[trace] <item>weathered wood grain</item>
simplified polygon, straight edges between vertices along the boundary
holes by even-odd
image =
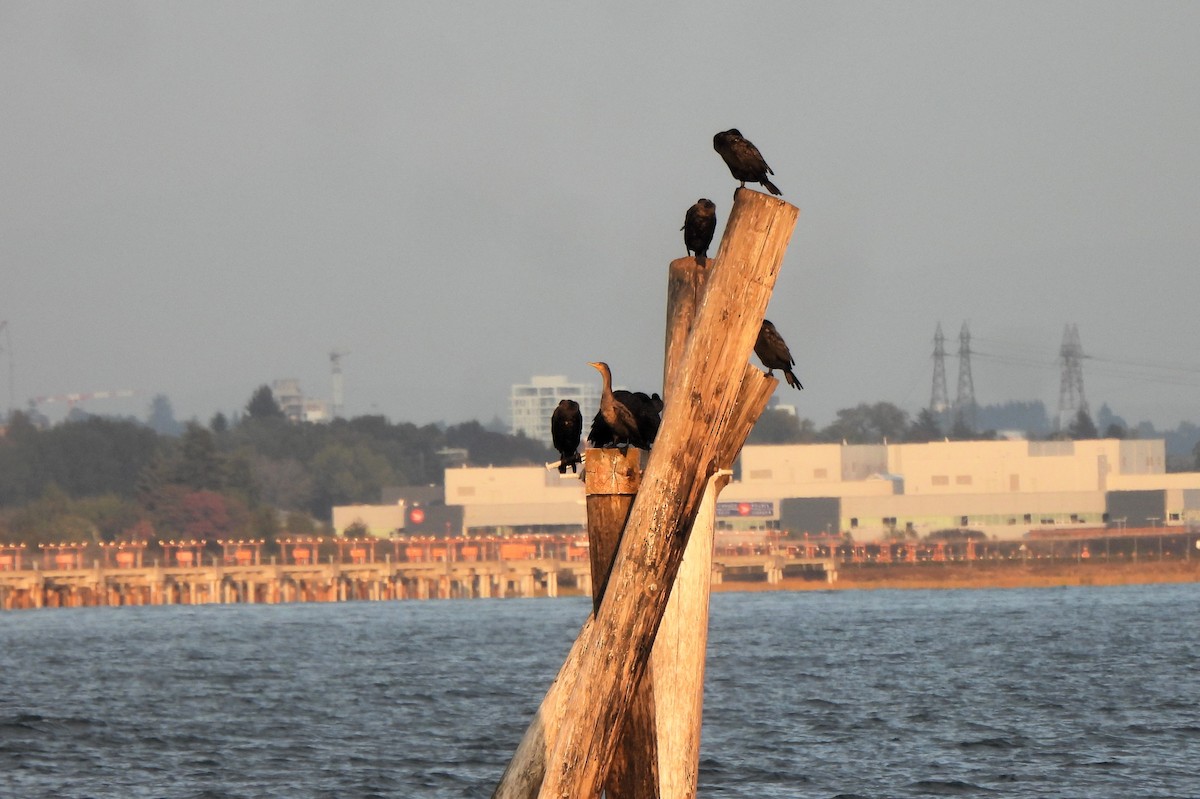
[[[798,213],[796,207],[755,192],[739,188],[712,272],[676,375],[664,390],[670,399],[664,411],[663,423],[630,515],[595,623],[587,631],[574,685],[547,766],[539,797],[596,797],[650,654],[707,480],[717,470],[721,440],[732,422],[747,362]]]

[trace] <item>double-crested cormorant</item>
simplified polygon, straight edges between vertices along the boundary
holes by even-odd
[[[605,362],[589,363],[602,374],[603,388],[600,400],[600,409],[593,420],[587,441],[598,447],[631,445],[641,449],[649,449],[658,431],[662,401],[657,394],[650,397],[640,392],[635,393],[623,390],[612,391],[611,370]]]
[[[791,369],[795,362],[786,343],[769,320],[764,319],[754,346],[754,351],[768,371],[768,376],[773,376],[773,369],[779,369],[784,372],[788,384],[797,389],[804,388]]]
[[[715,233],[716,223],[715,204],[707,199],[701,198],[686,211],[684,223],[681,229],[684,233],[685,246],[688,252],[695,255],[695,259],[700,266],[706,266],[707,250]]]
[[[661,415],[664,405],[662,398],[656,393],[648,396],[643,392],[634,392],[632,402],[635,417],[638,423],[639,435],[648,447],[655,442],[661,423]]]
[[[581,440],[582,426],[582,416],[579,405],[575,400],[563,399],[558,404],[551,416],[551,430],[553,447],[560,453],[559,473],[564,474],[569,464],[573,473],[577,473],[577,464],[581,461],[577,449]]]
[[[714,135],[713,144],[715,149],[721,156],[729,168],[734,178],[740,181],[743,188],[747,181],[760,183],[774,195],[780,195],[781,191],[766,177],[774,174],[757,148],[736,129],[731,129]]]

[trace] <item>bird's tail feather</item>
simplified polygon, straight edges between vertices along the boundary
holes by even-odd
[[[778,196],[782,194],[781,190],[776,186],[769,180],[764,177],[761,182],[763,186],[769,190],[772,194]]]
[[[794,373],[790,370],[783,370],[787,381],[790,386],[799,390],[804,388]]]

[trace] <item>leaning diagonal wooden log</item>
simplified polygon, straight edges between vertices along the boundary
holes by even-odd
[[[734,284],[722,290],[724,296],[748,290],[752,302],[739,304],[737,299],[727,300],[709,312],[719,320],[741,317],[738,323],[739,337],[731,342],[720,332],[704,337],[709,350],[701,350],[697,358],[700,369],[719,344],[740,351],[743,365],[749,359],[752,343],[798,211],[794,207],[748,190],[735,192],[735,202],[721,247],[722,253],[731,250],[740,265],[729,281]],[[597,656],[597,617],[592,615],[587,620],[506,769],[493,795],[499,799],[523,799],[537,795],[542,786],[551,754],[560,740],[560,733],[578,710],[575,699],[585,659]],[[688,416],[696,411],[700,412],[701,427],[717,418],[704,404],[697,410],[689,393],[680,404],[686,426]],[[573,789],[567,784],[564,795],[590,796],[596,793],[595,785],[572,794]],[[680,517],[694,515],[698,500],[688,500],[692,507],[671,514]],[[697,467],[688,473],[693,480],[698,478],[700,463],[707,464],[702,453],[700,458],[692,457]],[[720,392],[721,401],[729,401],[727,387]],[[626,539],[646,540],[643,531]],[[657,535],[654,540],[660,547],[666,539]],[[735,247],[728,247],[728,241],[742,239]],[[652,609],[652,613],[661,618],[661,610]],[[686,523],[675,528],[686,531]],[[611,642],[611,632],[603,636]],[[743,324],[753,329],[741,330]],[[708,438],[698,433],[698,440]]]
[[[677,376],[665,390],[672,397],[629,519],[598,615],[586,631],[577,676],[538,796],[571,798],[597,796],[636,688],[645,668],[686,544],[687,535],[709,477],[716,471],[720,441],[730,424],[744,371],[798,213],[795,207],[750,190],[737,190],[724,237]]]
[[[582,656],[585,642],[591,640],[589,631],[595,622],[595,616],[589,616],[518,746],[493,795],[493,799],[527,799],[537,796],[545,775],[546,761],[558,737],[558,732],[568,709],[567,704],[578,675],[578,665]],[[741,424],[747,433],[758,417],[749,413],[759,400],[765,403],[777,382],[748,364],[736,406],[745,419]],[[721,443],[721,452],[740,451],[742,440],[727,436]],[[604,567],[595,579],[607,579],[608,569]],[[713,476],[713,482],[726,479]]]

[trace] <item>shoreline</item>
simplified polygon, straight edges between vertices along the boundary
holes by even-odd
[[[729,580],[712,584],[712,592],[754,591],[825,591],[903,589],[962,589],[1041,588],[1075,586],[1108,586],[1200,582],[1200,558],[1187,561],[1117,562],[985,562],[981,561],[907,565],[846,565],[839,568],[837,580],[831,584],[821,580],[787,577],[777,583]]]

